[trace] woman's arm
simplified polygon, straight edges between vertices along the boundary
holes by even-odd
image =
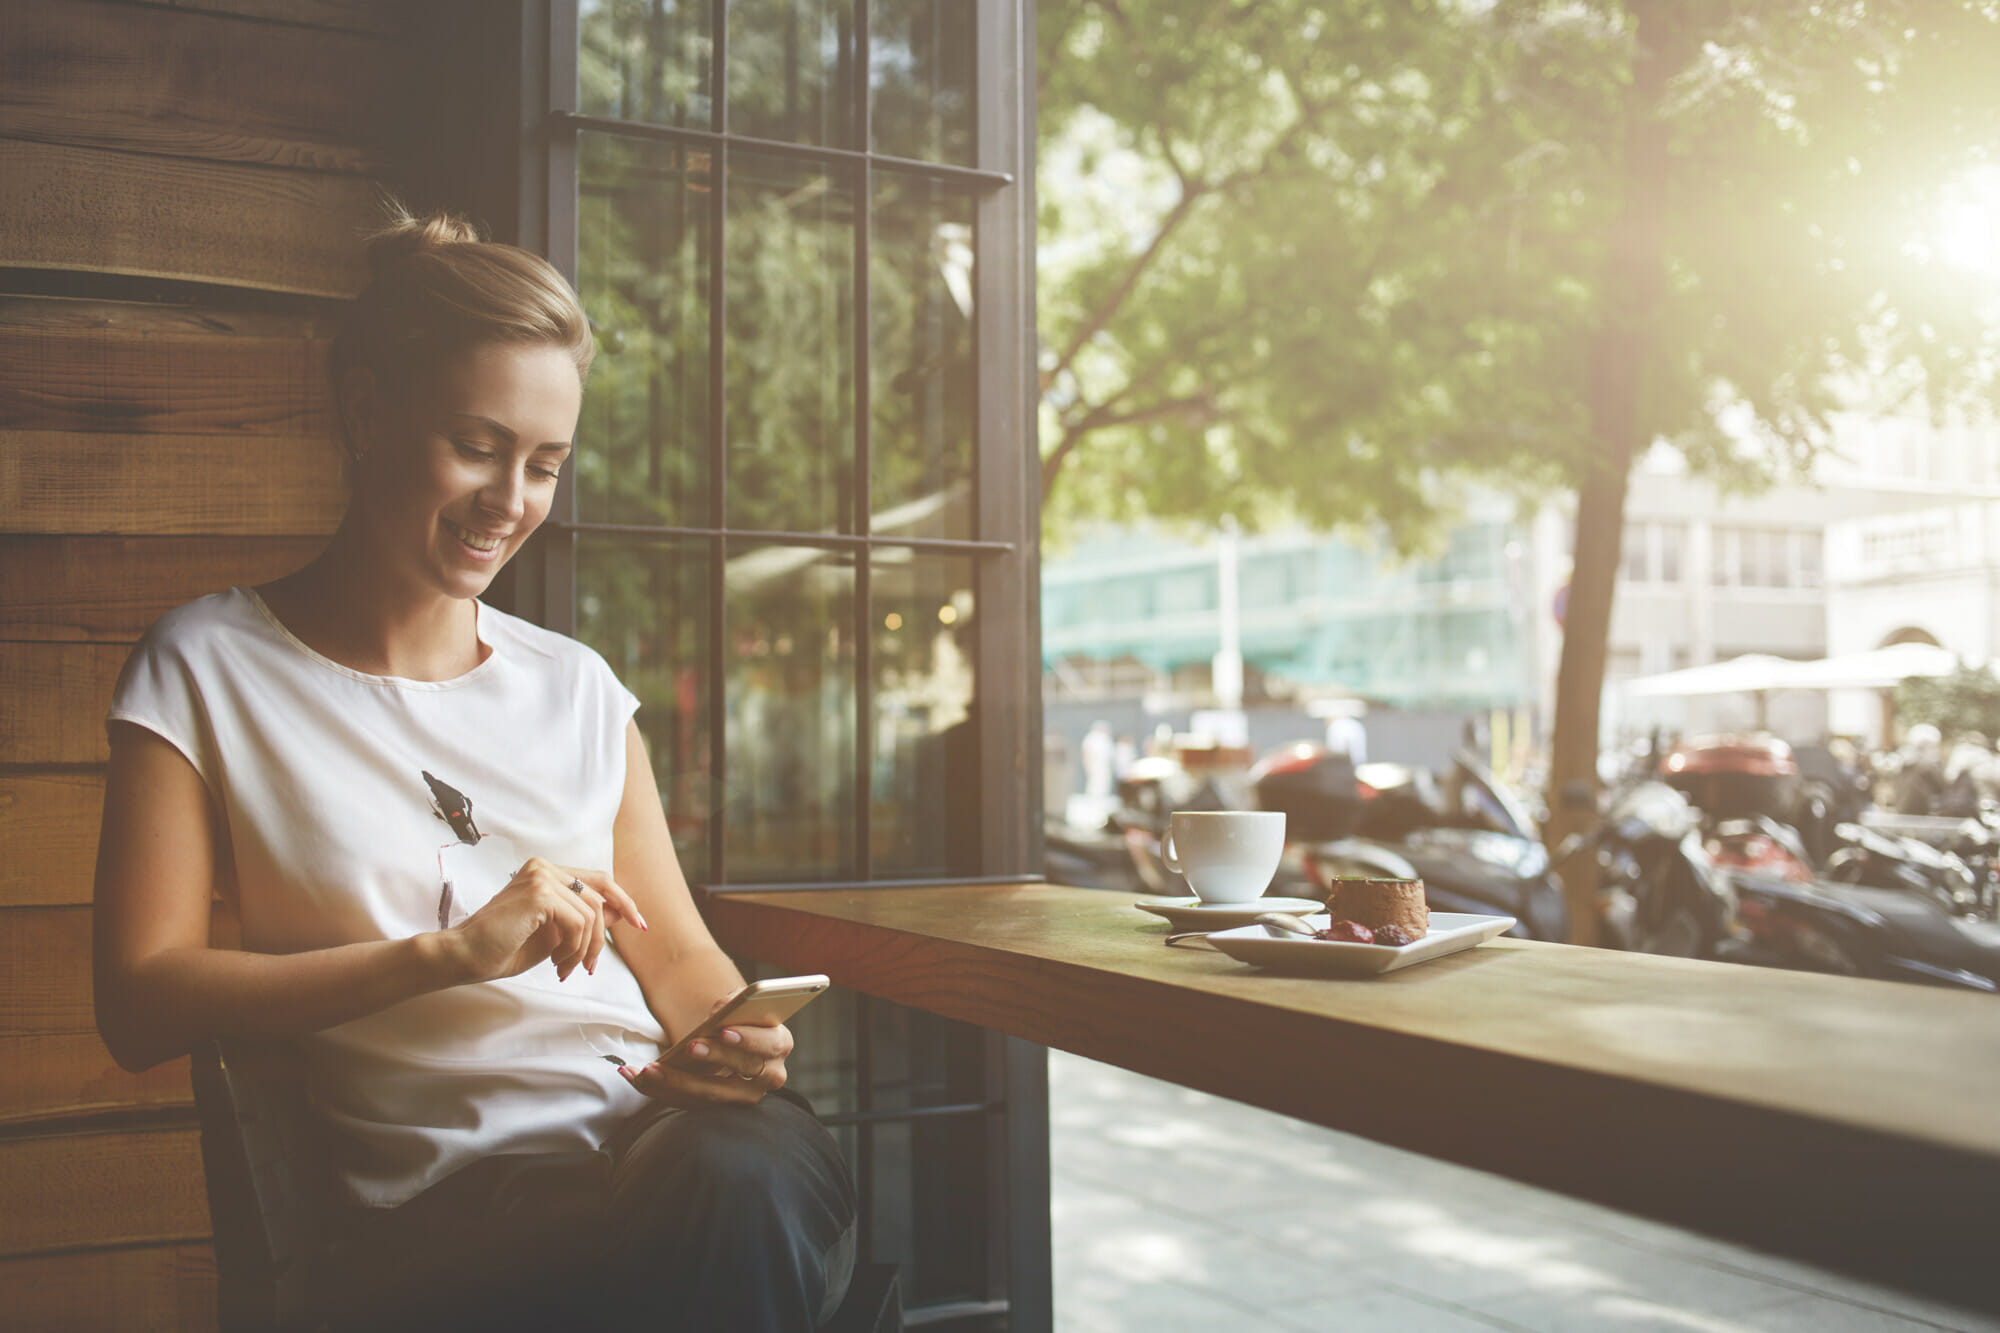
[[[283,955],[210,948],[209,919],[220,840],[217,815],[203,780],[180,752],[143,726],[115,723],[95,879],[93,962],[98,1027],[119,1066],[137,1072],[184,1053],[205,1036],[289,1036],[337,1025],[433,990],[510,975],[553,957],[561,976],[596,957],[603,935],[597,910],[585,908],[556,868],[537,858],[472,918],[450,930]],[[625,910],[614,898],[610,913]]]
[[[621,922],[612,932],[614,941],[639,982],[649,1007],[672,1039],[690,1031],[743,986],[742,976],[705,928],[679,867],[642,736],[635,722],[627,725],[627,783],[614,828],[614,886],[628,893],[655,928],[643,933]],[[725,1028],[717,1041],[692,1043],[689,1054],[705,1063],[697,1070],[654,1063],[624,1070],[633,1085],[647,1095],[677,1105],[752,1104],[787,1081],[785,1062],[794,1045],[786,1026],[741,1023]]]
[[[644,933],[622,922],[610,931],[619,951],[638,980],[650,1008],[672,1040],[691,1029],[745,984],[739,971],[712,938],[697,909],[678,862],[642,734],[634,720],[626,728],[626,785],[614,826],[614,879],[634,900],[652,929]]]
[[[355,944],[295,955],[266,955],[209,947],[210,914],[218,846],[217,819],[207,788],[186,758],[160,737],[136,725],[114,724],[96,872],[93,949],[98,1029],[119,1066],[138,1072],[184,1053],[203,1037],[219,1035],[285,1035],[331,1026],[453,982],[449,959],[436,936]]]

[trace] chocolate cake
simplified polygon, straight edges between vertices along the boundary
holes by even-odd
[[[1427,933],[1429,917],[1423,882],[1419,879],[1337,879],[1326,907],[1333,921],[1350,920],[1376,930],[1389,926],[1398,926],[1408,931],[1412,939],[1420,939]]]

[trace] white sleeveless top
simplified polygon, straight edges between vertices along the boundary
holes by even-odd
[[[286,630],[252,589],[239,587],[175,608],[148,630],[124,667],[107,717],[154,731],[188,758],[226,819],[245,950],[287,953],[414,935],[462,921],[503,887],[530,855],[577,867],[611,868],[613,823],[624,793],[627,723],[639,703],[591,648],[484,605],[476,605],[476,633],[490,655],[469,673],[441,683],[366,675],[322,657]],[[312,1064],[312,1093],[343,1149],[337,1168],[356,1203],[391,1207],[485,1154],[597,1148],[615,1124],[647,1103],[602,1055],[648,1061],[665,1041],[631,970],[608,944],[593,977],[580,967],[563,983],[547,961],[514,978],[436,991],[299,1039]]]

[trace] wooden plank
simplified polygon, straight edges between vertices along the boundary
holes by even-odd
[[[205,12],[344,31],[397,35],[407,30],[410,15],[408,0],[134,0],[148,7],[167,7],[177,12]]]
[[[1888,983],[1508,940],[1369,980],[1270,975],[1206,950],[1163,948],[1164,923],[1148,922],[1123,895],[1046,886],[708,895],[706,914],[723,948],[790,971],[820,971],[859,991],[1389,1143],[1688,1227],[1999,1310],[2000,1274],[1985,1251],[2000,1222],[2000,1008],[1989,996]]]
[[[26,1255],[83,1246],[200,1241],[211,1236],[197,1130],[189,1126],[160,1129],[73,1133],[0,1140],[0,1196],[9,1202],[0,1212],[0,1255]]]
[[[0,1037],[96,1036],[91,954],[92,912],[88,906],[11,908],[0,913],[0,1017]],[[235,915],[220,901],[211,903],[210,943],[219,948],[237,948],[239,933]]]
[[[9,1327],[46,1333],[96,1333],[109,1329],[179,1330],[183,1333],[212,1333],[217,1326],[216,1275],[213,1247],[205,1243],[98,1250],[0,1260],[0,1308],[8,1312]]]
[[[282,437],[332,443],[337,427],[326,371],[327,343],[323,326],[313,320],[190,310],[170,312],[117,303],[19,299],[0,302],[0,428],[35,431]]]
[[[69,0],[60,6],[15,6],[0,29],[0,137],[205,159],[355,173],[380,171],[408,80],[399,73],[400,49],[378,38],[87,0]]]
[[[328,535],[338,526],[347,498],[338,449],[331,442],[281,437],[80,433],[0,429],[0,519],[11,532],[45,534]]]
[[[0,536],[0,639],[131,643],[164,612],[202,595],[236,586],[268,581],[307,564],[325,543],[318,537],[270,537],[248,538]],[[0,863],[0,886],[5,884],[6,867]],[[7,816],[0,801],[0,822]]]
[[[100,770],[57,769],[42,772],[18,769],[0,773],[0,846],[8,847],[8,855],[0,858],[0,907],[73,906],[91,904],[104,781]]]
[[[30,331],[111,332],[158,337],[167,335],[200,336],[208,340],[224,334],[247,338],[303,339],[325,343],[337,332],[339,307],[330,303],[298,302],[298,309],[242,309],[136,300],[102,300],[73,297],[0,293],[0,330]],[[210,355],[218,345],[209,343]]]
[[[91,968],[91,909],[87,907],[13,908],[0,912],[0,975],[7,979],[0,987],[0,1038],[60,1035],[96,1035]]]
[[[121,273],[333,297],[354,296],[367,278],[359,240],[380,218],[372,183],[365,178],[246,165],[198,162],[149,155],[0,139],[0,177],[9,187],[0,193],[0,252],[11,266]]]
[[[109,759],[103,720],[119,672],[130,650],[125,645],[0,643],[0,743],[0,764],[89,764]]]
[[[9,1072],[0,1082],[0,1124],[15,1125],[34,1121],[144,1109],[193,1107],[189,1060],[184,1056],[135,1075],[119,1068],[95,1032],[0,1037],[0,1066]]]
[[[9,849],[0,859],[0,907],[72,905],[90,903],[103,796],[103,779],[100,773],[65,771],[39,773],[14,771],[0,774],[0,846]]]

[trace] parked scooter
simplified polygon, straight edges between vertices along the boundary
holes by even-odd
[[[1511,915],[1518,921],[1512,935],[1552,940],[1567,938],[1568,918],[1562,887],[1524,809],[1473,756],[1462,753],[1440,779],[1424,769],[1392,764],[1350,765],[1345,757],[1306,742],[1268,754],[1249,774],[1260,809],[1282,809],[1287,816],[1287,870],[1301,895],[1322,897],[1334,878],[1364,875],[1422,879],[1433,911]]]
[[[1640,781],[1621,792],[1598,827],[1567,842],[1557,855],[1558,869],[1573,856],[1592,853],[1597,859],[1601,937],[1614,948],[1685,957],[1711,957],[1736,934],[1737,903],[1733,884],[1714,866],[1702,835],[1701,814],[1680,790],[1659,781]]]
[[[1053,816],[1044,820],[1044,877],[1051,884],[1141,893],[1153,890],[1138,874],[1126,843],[1125,831],[1115,815],[1102,826],[1094,829],[1079,829]]]
[[[1994,921],[1990,899],[1970,913],[1953,910],[1950,895],[1937,893],[1930,884],[1883,868],[1878,885],[1813,878],[1796,831],[1761,816],[1718,823],[1711,841],[1716,865],[1730,877],[1738,898],[1739,946],[1720,955],[1738,961],[1890,980],[1913,981],[1988,992],[2000,991],[2000,924]]]
[[[1854,823],[1838,825],[1834,832],[1841,845],[1827,859],[1824,875],[1828,880],[1883,890],[1896,890],[1929,897],[1946,913],[1980,915],[1989,905],[1983,901],[1981,879],[1959,855],[1913,837],[1905,837]]]

